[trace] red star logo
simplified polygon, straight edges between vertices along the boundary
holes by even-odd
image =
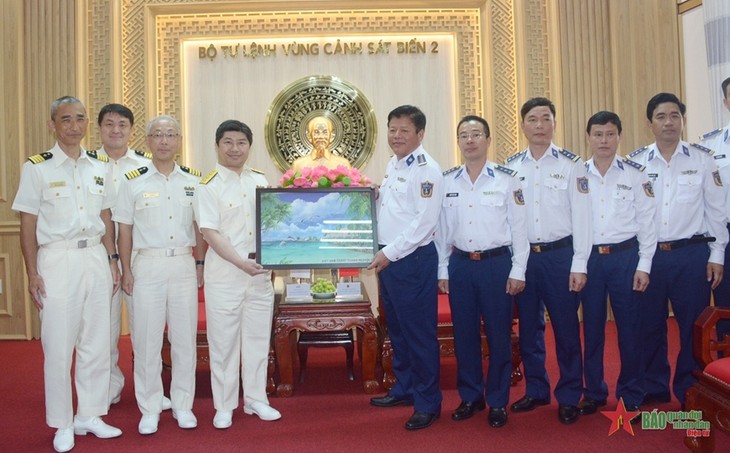
[[[630,420],[639,415],[640,411],[627,412],[622,397],[614,411],[601,411],[602,414],[611,420],[611,426],[609,430],[608,436],[610,436],[619,430],[623,425],[623,429],[633,436],[635,435]]]

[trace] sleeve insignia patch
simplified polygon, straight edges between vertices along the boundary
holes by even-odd
[[[655,198],[654,197],[654,195],[652,183],[649,181],[645,182],[647,183],[642,184],[643,190],[647,197]]]
[[[432,197],[434,184],[433,183],[429,181],[424,181],[426,182],[421,183],[421,193],[420,191],[421,198],[430,198]]]
[[[524,205],[525,203],[524,197],[523,194],[522,189],[519,189],[513,192],[514,200],[517,205]]]
[[[721,186],[723,186],[721,178],[719,172],[719,170],[717,170],[712,173],[714,184],[717,186],[723,187]]]
[[[578,177],[577,180],[577,188],[580,193],[584,193],[585,194],[589,193],[588,178],[586,177]]]

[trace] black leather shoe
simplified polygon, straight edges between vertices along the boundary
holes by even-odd
[[[559,410],[558,417],[561,423],[567,424],[571,424],[577,421],[579,417],[580,412],[577,406],[571,405],[559,405]]]
[[[539,406],[542,406],[550,404],[550,398],[542,399],[535,399],[528,396],[525,396],[510,406],[511,411],[516,412],[525,412],[530,411],[534,409]]]
[[[640,410],[639,406],[633,405],[626,405],[625,408],[627,412],[635,412],[640,411]],[[635,425],[641,422],[641,414],[640,412],[630,420],[630,423]]]
[[[642,405],[654,404],[659,403],[667,403],[671,401],[671,395],[668,393],[649,393],[644,396],[644,399]]]
[[[504,426],[507,422],[507,414],[506,410],[503,406],[502,408],[490,408],[489,410],[488,419],[490,426],[494,428],[498,428]]]
[[[607,399],[599,400],[584,399],[578,404],[578,408],[581,415],[589,415],[595,413],[599,407],[604,407],[607,403]]]
[[[370,399],[370,404],[374,406],[381,407],[392,407],[400,405],[408,406],[413,404],[413,398],[400,398],[386,394],[385,396],[379,397],[374,397]]]
[[[464,402],[463,400],[456,410],[452,413],[451,418],[455,421],[460,421],[468,419],[472,417],[475,412],[484,410],[486,406],[484,401],[468,402]]]
[[[424,412],[416,411],[409,419],[405,424],[405,430],[416,430],[425,428],[431,425],[435,420],[439,418],[440,414],[438,413],[428,413]]]

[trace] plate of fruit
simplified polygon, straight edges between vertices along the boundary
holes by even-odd
[[[314,299],[333,299],[336,295],[336,288],[334,284],[329,280],[324,278],[318,278],[316,282],[312,285],[311,290],[311,294]]]

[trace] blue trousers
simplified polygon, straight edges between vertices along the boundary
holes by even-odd
[[[437,335],[437,275],[438,259],[435,245],[431,243],[419,248],[403,259],[393,262],[379,273],[380,290],[389,333],[394,351],[393,369],[397,382],[390,391],[391,395],[400,398],[413,398],[415,411],[440,414],[442,395],[439,385],[440,357]]]
[[[590,256],[588,263],[587,283],[581,294],[583,313],[584,351],[584,398],[592,400],[605,400],[608,395],[608,390],[604,377],[604,362],[605,328],[607,313],[607,296],[610,296],[612,308],[616,322],[621,368],[616,388],[616,399],[623,398],[626,405],[640,405],[643,398],[643,392],[640,386],[641,351],[640,346],[641,310],[644,294],[633,290],[633,279],[639,258],[637,246],[615,253],[603,255],[593,252]]]
[[[646,293],[646,302],[642,311],[642,332],[643,364],[642,387],[645,392],[651,394],[669,393],[670,366],[668,360],[667,335],[668,301],[671,300],[673,312],[679,328],[680,342],[680,351],[677,358],[673,386],[675,397],[683,404],[686,391],[696,381],[691,372],[700,368],[693,356],[693,338],[692,334],[694,321],[709,303],[710,297],[710,284],[706,278],[706,268],[709,255],[709,248],[707,244],[701,243],[686,246],[672,251],[662,251],[658,249],[653,259],[651,281]]]
[[[713,292],[715,306],[730,308],[730,275],[727,275]],[[717,324],[716,328],[717,334],[717,338],[720,339],[726,335],[730,334],[730,320],[720,320]],[[730,264],[730,245],[728,245],[725,250],[725,264],[726,266]],[[730,223],[727,228],[730,232]]]
[[[470,402],[481,401],[485,398],[489,407],[500,408],[506,407],[509,397],[511,368],[511,351],[512,297],[506,293],[506,285],[512,265],[511,254],[507,253],[500,256],[474,261],[464,256],[452,254],[449,263],[449,298],[454,329],[454,340],[457,363],[457,387],[462,401]],[[480,332],[482,319],[484,322],[486,335],[490,351],[486,383],[483,377],[483,363],[481,351],[481,337]]]
[[[520,347],[526,380],[526,395],[533,398],[550,399],[550,385],[545,366],[545,347],[544,336],[545,324],[544,309],[547,308],[555,336],[556,352],[560,373],[560,378],[554,390],[555,397],[561,405],[577,405],[582,395],[582,360],[579,323],[577,312],[579,302],[577,293],[569,291],[569,278],[573,252],[572,247],[568,246],[560,249],[538,253],[531,251],[528,261],[526,273],[526,288],[517,298],[519,318]]]

